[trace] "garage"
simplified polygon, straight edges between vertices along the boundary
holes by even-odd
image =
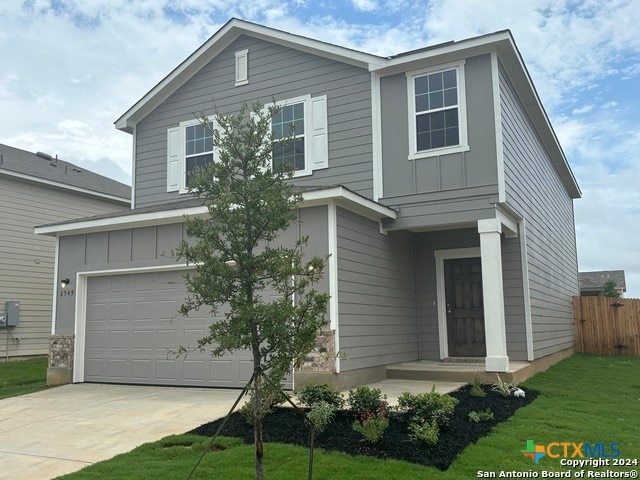
[[[88,382],[211,387],[243,387],[251,376],[252,364],[250,352],[246,351],[236,352],[219,357],[211,357],[210,350],[178,356],[174,353],[179,345],[194,347],[198,339],[207,334],[210,317],[205,310],[185,317],[177,313],[185,297],[184,272],[173,270],[88,277],[86,291],[86,314],[84,368],[84,381]]]

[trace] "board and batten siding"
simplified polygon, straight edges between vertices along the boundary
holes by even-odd
[[[60,265],[64,265],[64,271],[60,270],[59,275],[69,277],[75,285],[76,273],[152,267],[173,266],[179,261],[171,253],[186,236],[183,223],[170,224],[65,236],[60,238],[59,257]],[[328,222],[326,205],[300,209],[299,222],[295,222],[277,238],[278,244],[292,246],[299,237],[309,236],[309,243],[306,250],[307,255],[324,257],[328,251],[327,222]],[[58,297],[56,317],[56,334],[73,334],[75,327],[75,297]],[[329,292],[328,278],[324,277],[316,287],[319,292]]]
[[[139,123],[136,128],[135,205],[141,207],[160,204],[186,197],[175,192],[167,193],[167,129],[178,126],[180,122],[195,119],[203,113],[214,114],[214,104],[220,112],[236,112],[243,102],[251,103],[257,100],[264,104],[305,95],[327,95],[329,168],[315,171],[311,176],[295,178],[295,183],[302,186],[343,185],[368,198],[372,198],[373,181],[371,107],[371,77],[367,70],[244,35],[233,42]],[[235,87],[235,52],[248,49],[248,66],[249,84]]]
[[[51,332],[53,287],[60,279],[54,279],[55,238],[33,234],[35,226],[95,215],[128,208],[127,204],[74,193],[38,183],[20,180],[0,174],[0,192],[2,203],[0,210],[0,310],[5,310],[5,301],[14,300],[20,301],[20,324],[10,330],[9,343],[9,356],[22,356],[48,354],[49,346],[48,338]],[[6,329],[0,329],[0,357],[6,357]]]
[[[415,233],[415,241],[417,299],[420,339],[420,360],[440,360],[439,343],[435,251],[461,248],[480,247],[479,235],[476,229],[453,230]],[[522,272],[518,239],[508,239],[502,238],[502,256],[505,316],[507,340],[507,352],[511,360],[527,360],[523,291],[522,286]]]
[[[561,180],[505,72],[501,65],[499,71],[501,118],[503,137],[504,167],[506,202],[524,218],[526,223],[526,242],[532,321],[534,358],[537,358],[572,347],[574,343],[571,297],[578,294],[577,261],[573,201]]]
[[[380,203],[401,208],[398,217],[391,228],[412,228],[424,226],[474,222],[482,218],[492,218],[495,214],[490,204],[498,202],[498,186],[495,137],[495,126],[491,119],[493,115],[493,100],[490,55],[482,55],[465,59],[465,89],[469,151],[409,160],[409,143],[408,122],[416,120],[408,117],[407,78],[404,73],[381,78],[382,142],[383,198]]]
[[[337,208],[337,252],[339,299],[339,328],[340,350],[346,357],[340,361],[342,370],[351,370],[418,359],[418,326],[416,320],[416,304],[413,247],[413,234],[409,232],[394,232],[384,235],[379,232],[379,223],[343,209]]]

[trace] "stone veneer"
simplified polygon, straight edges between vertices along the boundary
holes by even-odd
[[[304,361],[296,370],[302,372],[312,372],[335,373],[335,342],[333,330],[324,330],[319,332],[316,341],[316,348],[308,354]]]
[[[75,335],[69,335],[55,334],[49,336],[49,355],[47,375],[47,385],[56,385],[69,383],[73,382],[74,342]]]

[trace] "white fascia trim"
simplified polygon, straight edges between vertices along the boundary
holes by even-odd
[[[381,120],[382,116],[380,84],[380,77],[376,72],[371,72],[371,91],[372,113],[372,149],[373,171],[373,200],[376,202],[383,197],[383,177],[382,154],[382,131]]]
[[[451,259],[470,258],[481,257],[481,252],[479,247],[470,247],[467,248],[435,250],[434,254],[436,266],[436,283],[439,343],[440,351],[440,359],[444,359],[449,357],[448,346],[446,300],[444,270],[444,260]]]
[[[518,235],[518,219],[515,218],[507,212],[502,209],[500,205],[496,206],[496,219],[501,223],[502,227],[502,232],[505,233],[505,237],[510,238],[516,238]]]
[[[80,193],[109,200],[123,203],[129,205],[132,199],[101,193],[91,190],[73,186],[33,176],[15,172],[2,169],[0,169],[0,175],[5,175],[26,180],[33,182],[66,190],[76,193]]]
[[[500,93],[499,72],[497,53],[495,50],[491,52],[491,66],[492,82],[495,129],[495,137],[498,187],[498,202],[502,203],[506,202],[506,194],[504,166],[503,137],[501,103]]]
[[[52,335],[56,333],[57,302],[57,294],[59,278],[58,279],[59,265],[59,248],[60,238],[56,236],[55,243],[54,263],[53,286],[52,318],[52,322],[51,333]]]
[[[532,317],[529,272],[528,267],[528,255],[526,237],[526,221],[523,217],[519,222],[520,245],[524,302],[525,325],[527,352],[527,357],[528,361],[534,361],[534,356],[533,338]]]
[[[59,225],[36,227],[34,231],[35,235],[75,234],[95,232],[100,231],[111,230],[158,225],[180,222],[185,215],[204,215],[209,210],[204,206],[189,208],[145,213],[93,220],[88,220]]]
[[[336,373],[340,373],[339,336],[339,308],[338,297],[339,293],[338,284],[338,262],[337,239],[337,207],[334,200],[329,200],[327,205],[328,217],[328,251],[329,257],[328,261],[329,267],[329,290],[330,298],[329,302],[330,322],[330,329],[334,330],[335,367]]]
[[[392,58],[388,60],[385,64],[374,70],[380,70],[387,68],[399,66],[416,61],[443,55],[451,54],[479,47],[484,47],[493,43],[506,40],[511,42],[511,35],[506,31],[459,41],[449,44],[447,44],[424,51]]]
[[[74,350],[73,383],[84,382],[84,366],[85,352],[86,330],[86,311],[87,289],[88,279],[92,277],[110,275],[144,273],[158,271],[184,270],[185,269],[194,268],[194,265],[180,264],[172,265],[105,270],[78,272],[76,275],[76,293],[74,339]]]
[[[137,129],[137,125],[133,125],[132,140],[132,172],[131,176],[132,180],[131,193],[131,209],[135,209],[135,197],[136,175],[136,147]]]
[[[131,209],[135,209],[135,198],[136,176],[136,147],[137,129],[137,125],[134,125],[132,135],[132,169],[131,176],[132,180],[131,191]]]
[[[385,58],[330,44],[240,20],[234,18],[227,23],[176,68],[122,115],[115,123],[116,129],[130,132],[132,127],[144,116],[146,111],[150,111],[167,98],[201,68],[214,58],[237,38],[243,34],[287,46],[292,48],[360,67],[369,69],[378,68],[388,62]]]
[[[327,204],[328,199],[334,199],[337,205],[371,219],[378,220],[382,218],[396,219],[396,211],[373,201],[360,196],[341,186],[337,186],[321,190],[306,192],[303,193],[303,202],[302,207],[308,207]]]
[[[68,235],[149,226],[182,222],[185,215],[194,216],[207,215],[208,209],[204,206],[179,209],[151,212],[92,220],[81,221],[59,225],[55,225],[36,227],[34,233],[38,235],[57,235],[64,234]],[[335,200],[338,205],[354,212],[373,219],[389,218],[396,219],[395,211],[351,192],[342,187],[334,187],[328,189],[303,193],[303,200],[300,207],[304,208],[322,205],[327,205],[330,200]]]

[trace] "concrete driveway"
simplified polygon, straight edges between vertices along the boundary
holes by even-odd
[[[95,384],[77,384],[63,386],[31,394],[0,400],[0,478],[7,480],[20,479],[43,480],[76,471],[88,465],[128,451],[141,444],[157,440],[171,434],[183,433],[202,424],[225,415],[241,391],[236,390],[134,386]]]

